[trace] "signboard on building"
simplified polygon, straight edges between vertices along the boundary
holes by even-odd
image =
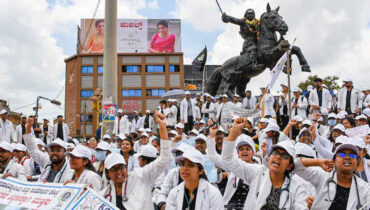
[[[117,112],[117,105],[113,104],[105,104],[104,107],[103,121],[107,122],[112,121],[116,120],[115,119],[115,116]]]
[[[147,52],[154,53],[164,53],[181,52],[181,19],[117,19],[117,53],[124,53]],[[103,53],[104,47],[104,19],[81,19],[81,31],[79,39],[80,41],[80,51],[82,54],[95,53]]]
[[[142,100],[140,99],[126,99],[122,100],[122,106],[123,112],[131,112],[136,111],[141,112],[142,110]]]

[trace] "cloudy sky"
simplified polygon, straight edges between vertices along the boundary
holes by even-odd
[[[60,100],[64,103],[65,58],[75,54],[77,27],[81,18],[92,18],[98,0],[0,0],[0,76],[0,98],[9,101],[11,109],[28,114],[32,114],[32,105],[18,109],[17,108],[34,103],[39,95]],[[272,8],[280,7],[280,13],[290,28],[286,39],[291,40],[297,37],[296,45],[300,46],[308,61],[311,66],[312,74],[317,74],[321,76],[336,75],[342,78],[349,77],[354,80],[355,87],[362,88],[368,85],[370,64],[370,22],[370,1],[362,0],[356,0],[356,4],[350,1],[342,0],[331,1],[321,0],[314,1],[294,0],[276,0],[270,2]],[[208,64],[221,64],[228,58],[239,54],[242,43],[238,27],[221,22],[221,15],[214,0],[118,0],[118,18],[182,18],[182,47],[185,58],[185,64],[191,63],[192,59],[207,45],[209,52]],[[258,17],[266,10],[267,0],[219,0],[223,10],[228,14],[237,17],[242,17],[247,8],[254,8]],[[42,108],[40,112],[40,118],[46,117],[51,119],[57,115],[64,113],[64,106],[58,107],[42,100]],[[267,69],[263,74],[253,79],[248,86],[253,92],[257,92],[258,87],[267,85],[270,76]],[[297,59],[293,58],[293,67],[292,84],[296,85],[310,74],[300,72]],[[104,0],[101,0],[96,18],[104,18]],[[286,83],[286,75],[281,74],[278,83]],[[277,92],[279,88],[277,84],[274,88]]]

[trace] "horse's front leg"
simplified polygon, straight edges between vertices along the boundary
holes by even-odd
[[[302,71],[305,72],[311,72],[310,67],[307,62],[307,61],[304,56],[300,48],[296,46],[293,46],[292,50],[292,54],[296,55],[299,61],[299,63],[301,66]]]

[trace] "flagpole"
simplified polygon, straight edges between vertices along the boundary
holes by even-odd
[[[202,96],[204,93],[205,85],[205,81],[206,71],[207,67],[205,65],[203,70],[202,74],[203,72],[202,79]]]
[[[288,111],[289,121],[291,120],[292,116],[291,97],[291,84],[290,80],[291,68],[291,64],[290,59],[291,55],[290,48],[288,48],[287,51],[287,60],[286,64],[287,70],[288,88]],[[291,140],[292,138],[292,128],[289,133],[289,136]]]

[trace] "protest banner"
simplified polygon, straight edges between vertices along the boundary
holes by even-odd
[[[23,181],[8,177],[9,178],[4,179],[0,179],[0,209],[46,209],[51,210],[68,209],[81,192],[84,185],[68,185],[49,183],[45,183],[29,182]]]
[[[80,210],[84,209],[95,210],[118,210],[118,208],[117,208],[113,205],[94,191],[90,190],[87,190],[75,203],[71,209],[74,210]]]
[[[355,128],[350,128],[345,130],[345,134],[349,137],[354,137],[356,136],[363,137],[367,134],[369,130],[369,126],[367,125],[361,125],[363,126],[353,127]]]

